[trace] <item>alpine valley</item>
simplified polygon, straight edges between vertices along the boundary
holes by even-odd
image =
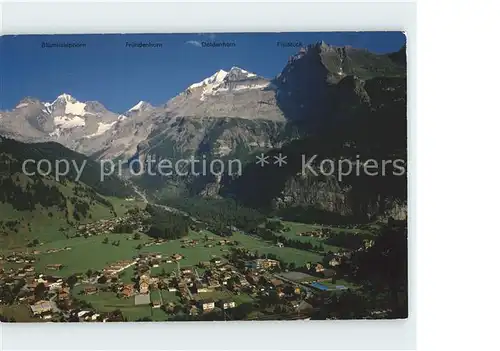
[[[162,105],[156,107],[142,100],[127,111],[120,113],[110,111],[98,101],[81,102],[69,94],[62,94],[50,103],[28,97],[19,102],[14,110],[0,112],[0,135],[20,141],[16,148],[35,148],[36,143],[56,143],[96,161],[105,160],[130,160],[137,157],[143,160],[149,155],[173,160],[190,157],[227,160],[236,158],[243,161],[243,176],[176,176],[168,177],[145,175],[129,178],[157,201],[183,207],[184,198],[231,199],[245,206],[283,216],[296,216],[299,212],[318,220],[327,215],[331,221],[370,220],[389,216],[406,218],[406,177],[349,177],[340,182],[336,177],[311,177],[300,174],[300,155],[317,155],[329,159],[350,158],[360,155],[362,159],[406,158],[406,72],[405,47],[392,54],[375,54],[363,49],[331,46],[321,42],[299,49],[275,78],[268,79],[238,67],[217,71],[211,76],[191,85]],[[283,153],[290,160],[286,166],[261,168],[255,164],[255,156],[261,153],[271,156]]]

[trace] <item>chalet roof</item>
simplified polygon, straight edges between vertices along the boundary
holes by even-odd
[[[199,303],[204,304],[211,303],[215,303],[215,300],[211,298],[209,298],[205,299],[199,300]]]
[[[39,301],[32,305],[30,305],[30,307],[33,313],[41,313],[49,311],[51,311],[53,308],[54,307],[52,302],[43,300],[44,301]]]
[[[273,286],[278,286],[283,285],[283,281],[279,279],[273,279],[270,281]]]

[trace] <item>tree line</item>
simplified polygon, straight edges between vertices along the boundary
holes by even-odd
[[[224,230],[224,228],[236,227],[245,231],[250,231],[265,221],[265,216],[256,210],[245,207],[231,199],[217,199],[195,198],[181,198],[171,199],[162,199],[161,203],[170,206],[177,208],[184,211],[206,223],[211,227],[217,230]]]
[[[149,236],[154,238],[171,239],[177,239],[188,235],[190,222],[189,217],[179,214],[170,212],[155,206],[147,204],[146,210],[150,216],[144,223],[151,225],[149,229],[146,233]]]

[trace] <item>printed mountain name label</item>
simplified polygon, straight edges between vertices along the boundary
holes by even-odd
[[[64,43],[66,42],[52,42],[54,43],[48,42],[42,42],[41,44],[41,48],[84,48],[86,47],[86,43],[70,42]]]
[[[164,44],[160,43],[144,42],[126,42],[125,45],[125,47],[130,48],[162,48]]]
[[[287,42],[279,41],[275,44],[279,47],[302,47],[303,45],[303,43],[299,41],[293,41]]]
[[[236,45],[236,43],[232,42],[201,42],[201,46],[203,47],[224,48],[235,47]]]

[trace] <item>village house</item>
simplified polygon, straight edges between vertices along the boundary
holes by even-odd
[[[208,288],[211,289],[212,289],[220,287],[220,285],[219,281],[215,279],[210,278],[207,280],[208,284]]]
[[[199,293],[210,292],[214,290],[208,288],[208,287],[204,285],[201,285],[197,287],[197,292]]]
[[[100,314],[96,313],[92,314],[90,317],[86,317],[88,318],[92,321],[96,321],[100,316]]]
[[[239,282],[242,287],[245,287],[250,285],[246,278],[244,277],[240,277],[240,278]]]
[[[231,280],[232,275],[229,273],[223,272],[225,273],[221,274],[221,279],[225,282],[229,280],[230,278]]]
[[[257,284],[260,278],[260,274],[259,274],[255,272],[248,272],[245,276],[248,282],[254,285],[258,285]]]
[[[28,265],[24,267],[24,271],[27,272],[34,272],[35,269],[34,266],[30,265]]]
[[[279,261],[270,259],[255,259],[255,260],[247,262],[246,265],[251,268],[256,269],[267,269],[275,267],[279,267]]]
[[[62,288],[63,283],[62,279],[59,279],[55,282],[53,282],[48,285],[48,286],[51,291],[54,290],[58,290]]]
[[[340,258],[336,257],[332,258],[329,262],[329,266],[333,266],[332,267],[336,266],[340,264]]]
[[[230,300],[225,300],[227,301],[220,301],[219,304],[221,308],[225,310],[228,309],[234,308],[236,307],[236,303],[234,301]]]
[[[276,288],[282,286],[284,284],[282,280],[276,279],[271,279],[270,281],[271,285],[272,285]]]
[[[93,314],[92,313],[91,311],[83,310],[77,313],[78,318],[83,319],[85,319],[88,315],[89,317]]]
[[[172,255],[172,259],[178,261],[182,259],[183,257],[182,255],[175,253],[177,254]]]
[[[51,270],[59,270],[63,268],[63,265],[61,264],[48,264],[46,267],[46,269]]]
[[[149,291],[149,284],[147,282],[143,281],[144,282],[141,282],[139,286],[139,290],[140,294],[147,294]]]
[[[218,243],[218,245],[222,245],[220,246],[226,245],[229,241],[222,239],[224,240],[220,240]]]
[[[221,264],[222,261],[218,258],[212,258],[211,261],[212,263],[217,264]]]
[[[51,301],[41,300],[30,306],[33,316],[38,316],[45,313],[52,312],[54,308],[54,304]]]
[[[325,270],[323,265],[319,263],[314,267],[315,272],[318,273],[323,272]]]
[[[84,288],[84,294],[87,295],[92,295],[97,293],[97,287],[93,286],[89,286]]]
[[[181,274],[185,275],[186,274],[191,274],[192,272],[193,271],[189,268],[182,268],[181,270]]]
[[[143,275],[140,277],[139,284],[139,290],[141,294],[145,294],[149,292],[149,278],[147,275]]]
[[[58,300],[61,301],[69,299],[70,295],[69,293],[69,289],[63,289],[58,292]]]
[[[133,295],[134,295],[135,288],[134,290],[134,284],[127,284],[122,288],[121,293],[124,297],[129,297]]]
[[[279,286],[276,290],[278,297],[282,298],[286,295],[285,294],[282,288],[280,287]]]
[[[200,304],[203,311],[203,312],[207,312],[212,311],[215,307],[215,303],[214,301],[209,299],[210,300],[202,300],[198,303]]]
[[[189,310],[189,315],[194,316],[198,315],[198,308],[194,305],[192,305]]]

